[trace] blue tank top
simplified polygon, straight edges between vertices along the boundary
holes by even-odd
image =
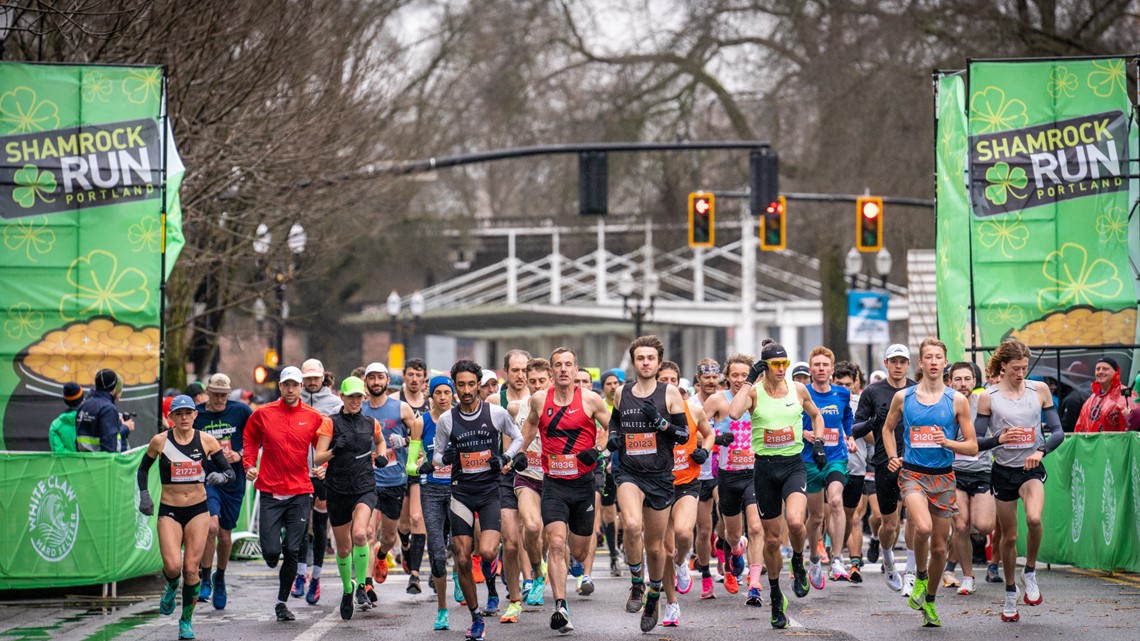
[[[424,412],[421,416],[423,423],[422,441],[425,449],[425,460],[432,460],[434,453],[434,441],[436,429],[436,423],[429,412]],[[435,485],[440,485],[449,486],[451,482],[451,466],[436,468],[430,475],[419,477],[421,484],[428,483]]]
[[[406,439],[409,435],[405,426],[400,419],[401,402],[396,399],[389,398],[380,408],[372,408],[367,401],[363,404],[362,413],[366,416],[376,419],[381,426],[383,436],[388,448],[388,464],[382,468],[374,468],[376,487],[393,487],[405,485],[407,481],[406,465],[407,461],[407,448],[392,449],[389,438],[393,433]]]
[[[902,462],[915,471],[941,474],[951,472],[955,453],[931,441],[936,429],[940,430],[948,441],[957,440],[958,426],[955,418],[954,407],[955,391],[947,386],[938,402],[933,405],[925,405],[920,403],[916,395],[919,386],[913,386],[905,390],[902,425],[905,451]]]

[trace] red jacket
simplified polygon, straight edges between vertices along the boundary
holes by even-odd
[[[1128,399],[1121,394],[1122,388],[1119,372],[1117,372],[1110,383],[1107,390],[1103,390],[1097,382],[1092,383],[1092,394],[1086,401],[1081,410],[1080,416],[1074,429],[1075,433],[1121,432],[1127,430],[1127,417],[1126,410]]]
[[[247,422],[244,433],[243,461],[246,469],[257,467],[259,471],[254,488],[270,494],[287,495],[312,494],[314,490],[310,479],[309,458],[309,448],[316,445],[318,438],[317,432],[323,421],[329,420],[315,409],[300,402],[291,408],[278,399],[255,410]],[[261,456],[260,465],[258,459],[259,449]]]

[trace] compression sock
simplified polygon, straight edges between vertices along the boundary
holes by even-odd
[[[349,594],[352,590],[352,560],[350,556],[340,556],[339,553],[335,557],[344,593]]]
[[[182,590],[182,608],[181,619],[184,621],[191,621],[193,612],[198,599],[201,583],[197,583],[193,585],[184,584]]]
[[[779,602],[782,594],[779,583],[779,578],[774,578],[769,575],[769,584],[772,595],[773,602]]]
[[[643,571],[643,564],[640,563],[636,564],[629,564],[629,568],[631,576],[632,583],[640,583],[644,580],[642,575]]]
[[[893,550],[883,547],[881,551],[882,557],[883,562],[885,566],[893,570],[895,569],[895,561],[893,553]]]
[[[211,568],[207,566],[204,566],[200,568],[199,576],[200,575],[201,582],[206,583],[210,582],[211,578]]]
[[[616,557],[618,553],[617,548],[617,544],[615,528],[615,524],[612,522],[604,525],[604,531],[606,543],[611,557]]]
[[[497,575],[497,559],[492,558],[491,560],[481,559],[481,568],[484,576],[487,589],[487,593],[488,597],[498,597],[495,579]]]
[[[916,560],[914,551],[909,548],[906,552],[906,571],[911,572],[916,572]]]
[[[409,568],[412,573],[418,574],[422,563],[426,541],[426,534],[413,534],[411,536],[407,559]]]
[[[359,584],[361,577],[367,577],[366,582],[371,585],[373,578],[368,576],[368,545],[363,546],[354,546],[352,551],[354,572]]]
[[[751,564],[749,567],[749,587],[761,588],[761,582],[762,564]]]
[[[297,576],[305,576],[307,569],[307,563],[303,562],[299,562],[297,566]]]

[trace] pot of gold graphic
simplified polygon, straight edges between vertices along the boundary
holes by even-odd
[[[1032,361],[1033,373],[1043,376],[1056,376],[1059,370],[1063,379],[1074,371],[1087,372],[1086,376],[1075,376],[1066,383],[1087,389],[1095,361],[1104,356],[1112,357],[1121,366],[1121,376],[1126,386],[1133,358],[1133,349],[1119,346],[1136,344],[1137,309],[1129,308],[1115,311],[1082,306],[1076,306],[1066,310],[1056,311],[1006,333],[1002,340],[1016,337],[1036,352],[1045,351],[1043,359]],[[1066,347],[1055,358],[1049,347]],[[1074,363],[1082,363],[1084,367],[1074,367]]]
[[[14,450],[47,450],[47,427],[65,408],[62,398],[62,386],[74,380],[90,395],[96,371],[105,368],[115,370],[123,384],[117,406],[120,412],[137,414],[136,427],[156,425],[160,343],[158,327],[137,328],[108,318],[100,317],[69,324],[48,332],[17,355],[13,364],[20,380],[9,401],[4,415],[4,432],[7,448]],[[132,446],[143,445],[155,429],[148,427],[134,433],[129,440]]]

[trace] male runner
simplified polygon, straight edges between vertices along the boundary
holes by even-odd
[[[419,571],[426,541],[426,534],[420,498],[420,483],[417,475],[413,468],[407,479],[407,498],[402,506],[398,530],[401,541],[401,558],[403,569],[410,575],[406,592],[413,595],[421,593]],[[413,358],[406,361],[403,372],[403,385],[396,396],[411,407],[418,418],[428,412],[429,402],[428,394],[425,390],[427,371],[426,363],[421,358]],[[413,457],[409,449],[409,458],[415,465],[408,468],[418,467],[418,449]]]
[[[925,338],[919,348],[921,382],[895,394],[882,430],[889,471],[898,474],[901,494],[915,533],[913,546],[916,559],[916,580],[907,604],[913,609],[922,611],[924,627],[941,627],[941,621],[935,609],[935,597],[946,561],[947,547],[956,500],[956,485],[952,466],[955,454],[970,456],[977,454],[977,442],[967,399],[943,383],[943,372],[946,365],[946,348],[942,342],[933,338]],[[903,457],[898,456],[896,433],[902,435],[904,443]]]
[[[575,576],[577,584],[575,589],[579,595],[587,596],[593,593],[595,589],[591,575],[596,556],[598,546],[596,540],[593,545],[588,546],[587,559],[582,563],[578,563],[576,559],[571,558],[571,575]],[[603,470],[604,460],[594,466],[595,493],[594,526],[595,537],[602,532],[601,498],[605,483]],[[587,369],[580,367],[575,377],[575,385],[584,390],[594,391],[592,375]],[[603,422],[597,425],[600,433],[605,433],[607,424]],[[609,411],[607,407],[607,422]]]
[[[529,572],[529,563],[522,560],[528,555],[523,546],[524,535],[523,524],[519,516],[519,503],[515,487],[517,474],[512,470],[500,478],[501,512],[502,572],[506,581],[509,603],[500,620],[501,623],[516,623],[522,612],[522,598],[529,598],[529,589],[521,587],[520,578],[524,568]],[[519,426],[525,413],[525,402],[530,394],[527,384],[527,364],[530,360],[530,354],[524,350],[512,349],[504,355],[503,368],[506,373],[506,381],[497,394],[490,397],[488,402],[505,408]],[[485,576],[492,568],[482,568]],[[539,522],[535,527],[539,532],[542,526]],[[541,517],[535,509],[535,520]]]
[[[522,534],[522,545],[527,564],[522,566],[530,572],[530,588],[523,588],[527,605],[543,606],[547,575],[544,550],[548,542],[543,536],[543,524],[541,508],[542,485],[544,481],[541,466],[541,444],[533,440],[525,451],[528,458],[527,468],[514,476],[513,497],[516,501]],[[530,358],[526,365],[526,382],[531,396],[550,388],[554,381],[549,361],[543,358]],[[521,426],[529,412],[527,403],[520,403],[511,407],[516,410],[516,422]]]
[[[963,577],[959,585],[958,593],[964,595],[974,594],[976,588],[972,562],[971,527],[984,536],[992,532],[996,516],[990,474],[992,459],[989,453],[980,453],[970,456],[956,454],[953,465],[956,482],[956,512],[953,518],[953,532],[950,543],[962,567]],[[976,420],[979,395],[974,394],[975,379],[973,365],[967,362],[957,362],[949,367],[950,386],[963,395],[969,402],[972,420]],[[954,563],[948,563],[943,582],[943,587],[952,587],[953,583],[946,579],[953,579]],[[983,438],[989,436],[989,428],[975,423],[976,435],[980,443]]]
[[[716,498],[717,479],[712,472],[716,457],[711,456],[701,464],[698,478],[701,482],[697,516],[695,553],[697,569],[701,572],[701,599],[715,598],[714,583],[710,569],[713,526],[713,509]],[[701,407],[704,414],[704,404],[713,396],[720,393],[718,383],[721,377],[721,366],[715,359],[705,358],[698,362],[695,379],[697,387],[697,394],[689,400],[690,407]]]
[[[573,630],[566,598],[566,587],[568,551],[579,562],[586,561],[590,546],[595,546],[594,532],[596,506],[594,470],[604,443],[597,424],[609,421],[609,414],[601,396],[574,383],[578,368],[576,356],[570,349],[561,347],[553,351],[550,361],[554,372],[553,388],[536,391],[528,401],[527,417],[523,426],[524,447],[528,450],[535,441],[540,442],[541,469],[544,473],[541,492],[541,516],[550,545],[549,571],[555,604],[550,623],[551,628],[564,634]]]
[[[620,537],[618,525],[619,517],[616,504],[617,496],[613,465],[615,461],[612,453],[607,451],[607,455],[603,454],[603,462],[598,465],[602,467],[603,481],[601,496],[601,513],[602,527],[610,556],[610,573],[612,577],[621,577],[621,571],[619,553]],[[608,408],[612,412],[615,393],[622,383],[617,370],[611,369],[601,374],[600,381],[602,388],[602,394]]]
[[[309,605],[316,605],[320,596],[320,578],[328,542],[328,516],[323,477],[315,475],[310,479],[314,489],[311,520],[311,536],[307,531],[302,543],[302,550],[298,565],[298,573],[293,585],[292,596],[298,598],[304,595]],[[325,416],[332,416],[340,412],[344,402],[331,390],[331,374],[327,373],[319,359],[311,358],[304,361],[301,366],[303,381],[301,401],[315,409]],[[310,551],[313,558],[309,587],[306,593],[306,558]],[[310,452],[310,462],[314,453]]]
[[[848,456],[848,479],[843,491],[843,502],[846,519],[846,533],[844,539],[849,552],[850,565],[838,568],[847,572],[849,582],[862,583],[862,555],[863,535],[862,518],[869,506],[873,509],[870,523],[872,531],[877,532],[880,520],[877,503],[873,495],[874,478],[872,471],[869,478],[866,467],[873,448],[872,437],[868,436],[854,440],[855,448]],[[851,394],[849,405],[853,413],[859,402],[858,374],[849,361],[839,361],[831,378],[833,384],[847,388]],[[832,580],[842,580],[842,572],[837,572],[833,563]],[[877,538],[871,542],[877,545]]]

